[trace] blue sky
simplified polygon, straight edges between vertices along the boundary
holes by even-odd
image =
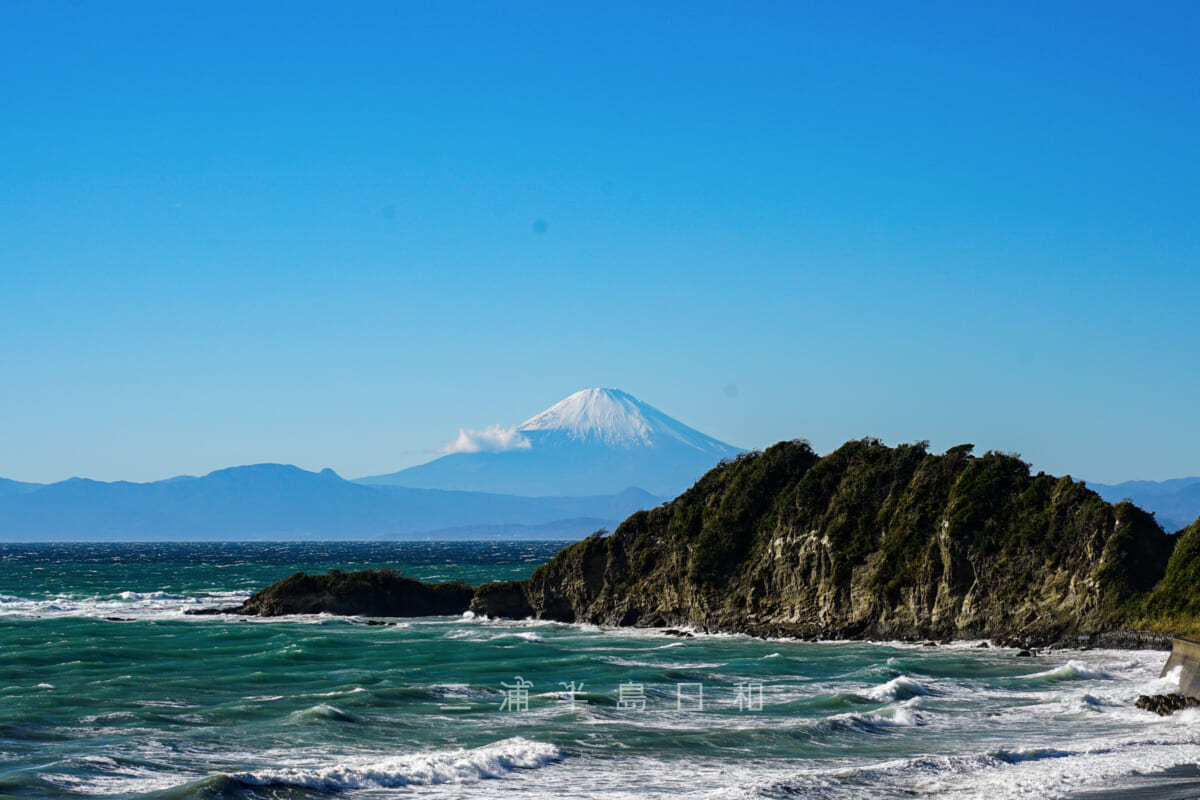
[[[426,460],[460,428],[517,423],[583,386],[621,387],[708,434],[746,448],[802,436],[822,451],[863,435],[1019,451],[1039,469],[1109,482],[1200,474],[1200,157],[1200,12],[1195,4],[921,4],[509,4],[28,3],[5,3],[0,20],[0,476],[41,482],[72,477],[145,480],[268,460],[335,469],[349,477],[386,472]]]

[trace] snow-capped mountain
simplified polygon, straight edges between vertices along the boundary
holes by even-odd
[[[679,422],[655,408],[620,390],[599,388],[591,388],[576,392],[520,425],[516,430],[526,434],[550,434],[576,441],[591,441],[619,447],[653,447],[667,440],[675,440],[703,452],[713,452],[722,457],[739,451]]]
[[[460,430],[458,439],[448,446],[449,454],[423,465],[387,475],[361,479],[360,483],[486,492],[532,496],[609,494],[634,486],[665,498],[677,495],[722,459],[734,456],[742,451],[697,431],[627,393],[614,389],[592,388],[578,391],[512,429],[494,426],[484,431]]]

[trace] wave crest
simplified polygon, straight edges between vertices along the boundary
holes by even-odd
[[[340,764],[320,769],[291,768],[234,774],[231,778],[246,786],[289,786],[336,792],[358,789],[389,788],[468,782],[501,777],[521,769],[534,769],[562,760],[566,755],[555,745],[514,737],[479,748],[398,756],[374,762]]]
[[[327,703],[321,703],[312,707],[295,712],[289,716],[292,720],[302,722],[328,720],[343,722],[356,722],[357,718],[352,714]]]
[[[873,687],[862,693],[862,697],[879,702],[889,702],[906,699],[917,696],[929,695],[933,692],[919,682],[904,675],[900,675],[883,684]]]
[[[1101,680],[1110,678],[1109,674],[1096,667],[1081,661],[1071,660],[1066,663],[1050,670],[1029,675],[1025,678],[1032,679],[1039,679],[1055,681],[1088,680]]]

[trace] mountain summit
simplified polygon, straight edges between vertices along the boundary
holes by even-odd
[[[460,430],[458,439],[449,447],[450,453],[429,463],[387,475],[360,479],[360,483],[536,496],[609,494],[634,486],[663,497],[674,497],[722,459],[734,456],[742,451],[697,431],[627,393],[616,389],[588,388],[571,395],[512,429],[494,426],[482,432]]]
[[[619,447],[654,447],[668,440],[673,440],[701,451],[715,453],[721,458],[738,451],[679,422],[655,408],[620,390],[601,388],[591,388],[576,392],[518,426],[518,432],[536,437],[564,436],[574,441],[593,442]]]

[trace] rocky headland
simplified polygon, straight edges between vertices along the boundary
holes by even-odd
[[[462,613],[631,626],[655,626],[791,637],[923,640],[988,639],[1029,647],[1064,645],[1166,647],[1171,633],[1195,633],[1200,614],[1200,522],[1173,536],[1165,533],[1151,515],[1128,502],[1109,504],[1079,481],[1032,472],[1017,456],[994,452],[975,457],[969,444],[931,455],[924,443],[892,447],[864,438],[820,458],[805,442],[788,442],[720,464],[674,501],[632,515],[610,535],[597,534],[565,548],[525,580],[470,587],[460,584],[427,585],[394,574],[364,573],[298,574],[264,590],[233,611],[246,614],[333,613],[391,616]]]

